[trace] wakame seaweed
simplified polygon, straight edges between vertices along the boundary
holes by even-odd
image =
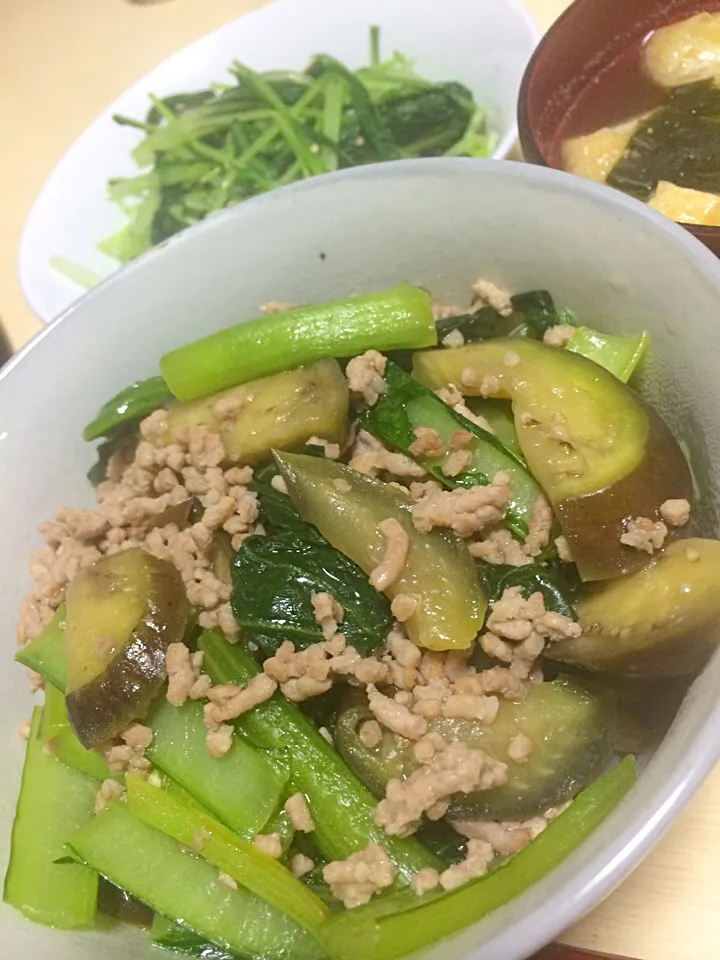
[[[720,195],[720,89],[713,80],[704,80],[673,88],[669,91],[663,105],[643,120],[632,137],[624,153],[607,178],[608,184],[643,201],[649,200],[659,181],[666,181],[681,187]]]

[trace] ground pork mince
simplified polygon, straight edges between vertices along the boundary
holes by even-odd
[[[468,794],[501,786],[507,781],[508,769],[506,765],[495,760],[482,750],[472,749],[462,742],[452,742],[433,753],[432,758],[410,774],[405,780],[391,779],[387,785],[385,797],[377,806],[375,812],[375,822],[392,835],[407,836],[415,832],[419,826],[423,815],[432,820],[441,819],[447,812],[449,799],[456,793]]]
[[[409,536],[407,532],[396,518],[387,518],[378,524],[378,530],[386,540],[385,552],[381,561],[371,572],[369,578],[371,585],[380,591],[384,591],[394,583],[402,573],[405,566],[410,544]]]
[[[339,899],[348,910],[368,902],[374,895],[391,886],[397,877],[397,869],[383,847],[378,844],[371,844],[363,850],[353,854],[345,860],[328,863],[323,869],[323,877],[330,887],[333,895]]]
[[[666,524],[660,520],[655,522],[645,517],[638,517],[627,522],[627,529],[620,537],[620,542],[632,548],[652,554],[663,547],[668,531]]]
[[[244,538],[255,531],[258,510],[256,494],[247,489],[253,474],[251,467],[224,467],[225,451],[220,437],[204,427],[184,428],[174,433],[170,444],[160,446],[168,434],[167,412],[159,409],[140,424],[140,440],[135,449],[123,446],[110,457],[106,479],[96,488],[97,508],[90,510],[57,509],[54,521],[39,526],[46,545],[34,553],[29,568],[35,587],[21,605],[18,639],[22,645],[40,633],[64,598],[67,585],[79,571],[104,556],[137,547],[174,564],[183,578],[190,603],[200,608],[200,625],[206,627],[220,626],[233,639],[239,633],[229,608],[230,586],[214,574],[213,532],[223,530],[231,539],[233,549],[238,549]],[[202,511],[199,521],[191,522],[189,506],[195,502]]]
[[[520,586],[504,589],[502,596],[492,605],[486,624],[486,632],[480,636],[480,644],[487,654],[510,665],[510,670],[522,679],[529,677],[535,661],[541,654],[546,644],[567,637],[578,637],[581,632],[580,626],[570,618],[553,611],[546,611],[542,593],[536,592],[526,599]]]
[[[430,491],[414,503],[412,510],[413,524],[420,533],[427,533],[437,527],[447,527],[459,536],[467,538],[502,520],[510,497],[510,475],[504,471],[498,471],[490,484],[464,488],[460,487],[450,491],[439,489]]]

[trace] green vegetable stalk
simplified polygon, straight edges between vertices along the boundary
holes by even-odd
[[[162,700],[156,707],[148,722],[154,732],[153,740],[147,754],[151,762],[235,833],[247,839],[262,830],[281,802],[289,774],[286,764],[277,762],[240,738],[236,738],[230,750],[224,757],[216,758],[209,753],[205,742],[207,731],[203,719],[203,705],[199,702],[189,702],[178,708]]]
[[[548,874],[583,842],[618,804],[637,780],[634,761],[629,755],[579,795],[568,809],[525,849],[488,875],[450,892],[430,893],[421,898],[412,899],[406,894],[381,898],[366,905],[334,916],[320,928],[319,937],[329,954],[337,960],[392,960],[429,946],[476,922],[509,902]]]
[[[606,334],[585,326],[577,328],[567,346],[568,350],[586,357],[602,366],[623,382],[627,383],[639,364],[649,347],[650,339],[646,331],[637,335],[621,336]]]
[[[236,957],[216,945],[208,943],[205,938],[196,933],[184,924],[176,923],[159,913],[155,913],[150,933],[150,938],[153,945],[164,947],[177,953],[203,958],[207,960],[236,960]]]
[[[96,914],[98,879],[96,872],[81,865],[55,862],[67,854],[65,843],[71,833],[92,818],[94,801],[98,783],[70,768],[45,751],[40,734],[43,711],[40,707],[34,709],[23,774],[21,791],[13,827],[10,861],[4,887],[3,899],[32,921],[61,929],[75,929],[93,926]]]
[[[253,843],[239,838],[217,820],[185,805],[178,799],[165,791],[151,785],[139,775],[129,773],[126,778],[127,786],[127,800],[130,811],[147,825],[159,830],[186,846],[196,849],[201,856],[232,877],[235,881],[285,913],[306,929],[313,930],[329,915],[325,905],[283,865],[258,849]]]
[[[369,349],[384,350],[420,348],[436,344],[436,333],[430,298],[426,292],[409,284],[403,284],[383,291],[315,306],[299,307],[234,326],[164,355],[160,362],[161,372],[170,390],[180,401],[187,401],[258,378],[313,362],[323,357],[345,357],[361,353]]]
[[[16,652],[15,660],[41,674],[44,679],[60,690],[64,692],[67,685],[67,665],[66,661],[64,628],[66,615],[66,607],[64,602],[58,609],[54,617],[39,635]]]
[[[292,760],[292,786],[307,795],[316,827],[312,837],[327,860],[343,859],[373,843],[381,843],[396,864],[401,877],[407,882],[424,866],[438,866],[438,860],[416,840],[391,837],[375,825],[373,818],[376,800],[346,765],[340,756],[296,706],[281,696],[277,695],[240,718],[238,725],[245,734],[260,746],[285,749]],[[254,660],[238,645],[229,645],[220,631],[207,631],[198,644],[205,654],[204,665],[214,683],[232,682],[244,685],[260,671]]]
[[[54,756],[68,766],[98,781],[102,781],[111,777],[107,764],[100,753],[86,749],[79,741],[69,722],[64,695],[61,691],[49,683],[45,689],[45,705],[43,713],[43,723],[41,733],[42,739],[50,744],[50,748]]]
[[[218,868],[162,832],[147,825],[131,814],[127,803],[113,802],[68,838],[69,846],[83,862],[89,864],[111,882],[172,921],[181,922],[205,940],[216,945],[229,954],[249,960],[266,960],[270,956],[282,960],[321,960],[326,955],[315,939],[288,916],[242,886],[232,889],[221,877]]]

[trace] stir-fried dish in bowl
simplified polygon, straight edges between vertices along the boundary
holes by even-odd
[[[382,943],[362,955],[401,956],[468,921],[455,900],[482,916],[485,887],[515,881],[505,896],[520,890],[551,844],[560,857],[576,846],[591,821],[610,810],[635,780],[622,726],[643,742],[640,719],[625,718],[621,692],[576,667],[617,676],[665,677],[701,666],[711,650],[703,633],[718,617],[719,541],[681,537],[691,518],[692,481],[684,455],[659,415],[625,385],[648,346],[648,336],[606,336],[559,315],[546,290],[512,296],[481,278],[470,311],[433,304],[427,291],[408,285],[315,307],[267,304],[269,315],[163,356],[160,377],[135,384],[106,404],[84,434],[104,438],[96,510],[59,509],[40,529],[46,544],[31,560],[36,586],[21,607],[21,660],[47,697],[27,728],[28,750],[5,897],[32,919],[65,927],[84,926],[95,913],[99,875],[157,912],[151,934],[156,943],[204,940],[244,956],[271,956],[281,937],[290,956],[351,956],[368,914],[384,916]],[[61,891],[32,888],[51,840],[78,864]],[[55,804],[63,797],[63,818],[37,836],[38,806]],[[194,887],[209,883],[216,904],[192,903]],[[220,912],[229,890],[237,895],[231,920]],[[445,931],[430,919],[447,911]],[[284,370],[288,357],[308,362]]]
[[[264,315],[163,353],[153,375],[108,400],[84,429],[85,441],[99,444],[89,479],[96,488],[93,508],[62,505],[39,528],[45,544],[31,556],[32,587],[20,610],[20,660],[45,699],[22,729],[27,749],[4,891],[5,900],[33,921],[67,930],[97,926],[98,910],[143,920],[151,943],[201,955],[395,958],[430,946],[512,902],[560,864],[603,823],[636,783],[636,770],[672,720],[667,701],[683,692],[714,651],[720,545],[696,530],[694,477],[674,429],[631,384],[654,360],[654,335],[637,328],[608,334],[553,290],[502,287],[495,270],[473,282],[463,307],[435,302],[427,287],[408,282],[319,304],[265,302]]]

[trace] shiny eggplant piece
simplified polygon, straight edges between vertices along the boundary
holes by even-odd
[[[133,721],[145,717],[166,676],[165,655],[168,644],[182,640],[188,620],[188,604],[182,579],[174,566],[137,548],[106,557],[78,573],[67,590],[65,639],[67,660],[66,703],[70,722],[80,742],[89,750],[118,735]]]
[[[168,414],[168,431],[163,443],[171,443],[173,434],[182,428],[202,425],[219,434],[225,447],[228,462],[251,464],[267,459],[272,448],[291,449],[302,446],[314,435],[333,442],[341,440],[346,427],[349,401],[347,382],[337,361],[329,358],[311,364],[265,377],[192,401],[171,407]]]
[[[394,487],[330,460],[295,454],[276,454],[275,458],[297,511],[306,522],[314,524],[329,542],[369,574],[379,565],[385,555],[387,541],[377,526],[388,518],[396,519],[409,536],[408,556],[400,575],[383,591],[391,598],[402,592],[418,599],[417,609],[404,624],[409,636],[419,646],[437,650],[469,648],[482,627],[488,601],[472,560],[464,543],[452,534],[435,530],[428,534],[420,534],[412,524],[410,498]]]
[[[468,395],[478,395],[490,388],[494,396],[511,399],[519,443],[528,466],[549,497],[583,580],[603,580],[636,570],[648,563],[647,554],[620,543],[627,519],[638,517],[660,520],[659,506],[667,499],[692,499],[692,482],[687,462],[675,438],[657,413],[621,381],[595,363],[579,355],[526,339],[493,340],[455,349],[415,353],[414,375],[433,389],[452,382]]]
[[[612,701],[574,679],[561,677],[552,682],[532,686],[524,703],[502,701],[494,723],[443,717],[428,721],[429,731],[440,733],[447,742],[462,741],[474,748],[482,749],[498,760],[508,764],[509,778],[505,786],[476,794],[458,795],[451,801],[448,817],[452,820],[490,819],[511,820],[530,818],[570,799],[600,773],[610,759],[612,747]],[[378,748],[369,748],[362,743],[358,732],[363,722],[373,717],[365,704],[354,695],[338,716],[334,732],[336,746],[353,770],[377,796],[383,796],[390,777],[406,778],[418,765],[414,757],[412,744],[400,747],[395,736],[386,731]],[[528,736],[533,744],[532,752],[522,764],[508,759],[508,745],[519,732]]]
[[[650,565],[635,574],[583,589],[576,602],[576,612],[583,631],[581,636],[549,645],[545,652],[551,658],[576,664],[589,669],[640,677],[671,677],[694,672],[703,665],[719,642],[720,612],[720,541],[693,538],[674,542]]]

